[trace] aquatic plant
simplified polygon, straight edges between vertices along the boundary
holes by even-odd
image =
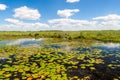
[[[91,47],[80,45],[82,46],[78,46],[78,44],[76,47],[71,45],[71,51],[63,50],[63,48],[57,48],[47,47],[51,45],[52,44],[46,44],[44,45],[40,47],[31,47],[13,46],[5,46],[0,48],[0,57],[5,57],[0,59],[0,79],[3,80],[10,80],[8,79],[15,80],[58,80],[76,80],[74,79],[81,80],[88,80],[92,79],[97,80],[97,76],[95,75],[101,76],[98,78],[102,79],[105,78],[106,80],[109,79],[119,79],[119,71],[116,70],[119,69],[120,65],[120,60],[119,56],[120,52],[118,51],[111,51],[113,50],[108,51],[104,51],[101,49],[92,49]],[[61,43],[59,44],[54,44],[56,45],[61,45],[59,46],[63,45]],[[106,76],[109,75],[110,75],[110,77]],[[112,53],[114,52],[115,54]]]

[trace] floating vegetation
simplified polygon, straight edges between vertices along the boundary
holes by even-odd
[[[120,78],[120,53],[119,48],[117,49],[106,48],[91,46],[79,45],[71,45],[72,42],[68,42],[67,44],[60,43],[46,44],[42,45],[39,47],[34,47],[14,46],[1,46],[0,49],[0,80],[119,80]],[[69,46],[69,51],[68,49]]]

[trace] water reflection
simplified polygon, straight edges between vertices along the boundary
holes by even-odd
[[[29,39],[30,38],[26,38],[22,39],[12,40],[0,41],[0,45],[3,45],[1,46],[6,45],[12,46],[15,45],[23,46],[28,45],[38,45],[42,44],[42,40],[44,40],[42,38],[38,39],[33,39],[35,38]]]
[[[120,43],[97,43],[98,45],[108,48],[120,48]]]
[[[6,64],[9,66],[5,67],[8,68],[12,69],[11,67],[13,67],[13,69],[16,64],[17,63],[22,65],[27,63],[28,65],[26,65],[24,66],[28,68],[29,63],[31,65],[31,63],[35,63],[35,66],[38,68],[42,66],[36,66],[38,64],[42,65],[41,64],[40,62],[42,62],[44,66],[44,64],[43,62],[45,62],[45,64],[52,63],[54,64],[55,63],[66,67],[66,71],[68,76],[72,77],[76,76],[81,77],[88,75],[89,78],[89,75],[91,79],[88,80],[98,80],[99,77],[99,80],[112,80],[117,77],[120,76],[120,44],[116,43],[97,43],[97,45],[91,45],[90,47],[82,46],[78,45],[80,46],[75,45],[75,46],[66,43],[62,44],[58,43],[54,44],[53,43],[49,44],[46,44],[42,45],[43,52],[39,47],[38,49],[40,50],[32,49],[34,50],[24,48],[23,50],[17,49],[18,50],[13,52],[19,52],[20,54],[11,55],[8,60],[5,54],[4,56],[4,53],[2,57],[0,57],[0,63],[2,63],[1,71],[5,69],[3,68],[7,65]],[[10,45],[22,45],[22,47],[28,47],[28,46],[33,48],[35,44],[37,46],[41,44],[43,39],[17,39],[19,40],[2,41],[0,42],[1,44]],[[30,69],[27,71],[26,72],[28,73],[35,70],[31,70],[33,66],[30,66]],[[67,52],[70,54],[66,54],[66,52],[67,51],[71,51],[72,52]],[[36,55],[28,56],[30,55],[34,53]],[[46,49],[44,48],[48,48],[48,52]],[[25,57],[21,59],[21,56],[23,57]],[[56,50],[54,52],[53,48],[54,49]],[[7,63],[9,62],[11,63],[9,64]],[[51,66],[50,64],[50,68],[51,70]],[[119,80],[120,78],[118,79],[115,80]],[[12,49],[11,47],[10,51]],[[66,50],[65,53],[64,50]],[[47,65],[45,65],[45,66],[49,66]],[[60,67],[58,66],[57,66],[58,68]],[[52,47],[53,49],[51,49]],[[16,50],[15,48],[14,50]],[[6,52],[8,52],[7,50]],[[42,51],[42,55],[41,53]],[[2,54],[1,52],[0,54]],[[43,61],[41,61],[42,59]],[[9,61],[13,61],[11,62]],[[77,80],[76,78],[75,80]],[[87,80],[86,78],[85,80]],[[38,54],[39,53],[41,54]],[[46,54],[43,54],[44,53]],[[48,54],[49,53],[51,54]],[[25,62],[24,60],[25,59]],[[51,75],[51,72],[50,73]]]
[[[0,45],[5,46],[7,45],[12,46],[16,45],[21,46],[27,47],[28,46],[34,47],[35,46],[39,47],[40,45],[44,43],[44,47],[48,48],[46,47],[51,48],[57,48],[64,49],[68,51],[70,51],[74,49],[75,47],[69,45],[67,45],[71,43],[59,44],[60,43],[54,44],[46,44],[43,42],[43,38],[37,39],[33,38],[29,39],[31,38],[22,38],[24,39],[10,40],[0,41]],[[120,44],[118,43],[110,43],[98,42],[94,45],[95,44],[91,45],[91,48],[95,48],[103,50],[110,50],[108,51],[113,50],[119,50],[120,48]],[[82,51],[86,51],[87,50],[83,48]],[[78,47],[80,46],[75,46]]]

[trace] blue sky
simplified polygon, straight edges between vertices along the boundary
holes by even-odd
[[[118,0],[0,0],[0,31],[16,31],[20,30],[21,31],[42,30],[119,30],[120,28],[120,1]]]

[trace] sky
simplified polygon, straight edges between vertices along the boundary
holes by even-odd
[[[31,31],[50,30],[63,30],[67,31],[86,30],[120,30],[120,0],[0,0],[0,31]]]

